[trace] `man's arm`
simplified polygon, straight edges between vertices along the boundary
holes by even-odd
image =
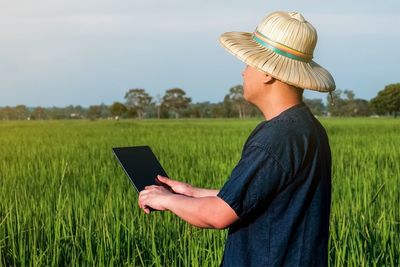
[[[224,201],[217,196],[197,197],[190,197],[178,194],[174,194],[160,186],[150,186],[140,192],[139,199],[139,205],[146,213],[150,213],[149,207],[159,210],[169,210],[187,222],[195,226],[202,228],[207,228],[224,229],[239,219],[234,210]]]

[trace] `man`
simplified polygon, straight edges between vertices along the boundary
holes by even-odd
[[[331,154],[327,136],[324,129],[302,101],[303,88],[325,92],[329,92],[335,89],[334,80],[328,72],[312,60],[317,38],[316,30],[299,13],[275,12],[266,17],[252,33],[227,32],[221,36],[221,43],[230,52],[247,64],[242,74],[244,82],[244,98],[258,107],[266,119],[257,125],[248,138],[243,148],[241,159],[220,191],[196,188],[186,184],[163,177],[159,177],[160,181],[170,186],[176,195],[159,186],[150,186],[140,193],[139,206],[148,214],[150,207],[159,210],[169,210],[187,222],[198,227],[223,229],[230,227],[221,266],[319,266],[328,264],[328,253],[329,221],[331,194]]]

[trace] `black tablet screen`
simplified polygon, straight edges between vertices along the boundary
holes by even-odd
[[[156,185],[160,183],[156,179],[157,175],[168,177],[161,165],[152,151],[149,146],[135,146],[133,147],[126,147],[112,148],[115,155],[117,157],[123,168],[138,192],[142,191],[146,186],[151,185]]]

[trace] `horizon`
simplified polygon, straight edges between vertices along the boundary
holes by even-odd
[[[122,101],[115,100],[108,104],[103,102],[99,103],[92,103],[88,105],[74,104],[69,104],[61,106],[52,105],[46,106],[36,105],[38,106],[25,105],[27,104],[22,103],[15,105],[0,105],[0,108],[24,106],[29,109],[33,109],[39,107],[47,109],[56,108],[65,108],[71,106],[75,107],[79,106],[85,109],[91,108],[89,107],[92,106],[102,106],[100,105],[110,106],[117,102],[121,103],[125,105],[126,100],[120,100]],[[317,97],[313,98],[307,97],[305,96],[306,90],[304,90],[303,98],[303,102],[306,100],[321,100],[324,106],[328,105],[327,101],[327,97],[329,97],[329,93],[322,93],[326,95],[326,97],[324,98],[319,98]],[[208,100],[194,102],[193,99],[192,100],[189,104],[203,104],[201,103],[216,104],[223,103],[225,99],[222,99],[218,101],[213,102]],[[149,95],[152,97],[151,102],[154,103],[155,96]],[[370,101],[370,100],[359,98],[355,94],[355,99],[360,99]],[[184,96],[191,98],[191,96],[187,94]],[[226,92],[227,95],[230,92]],[[250,102],[247,103],[251,104]]]

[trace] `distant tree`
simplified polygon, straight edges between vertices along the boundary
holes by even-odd
[[[343,93],[346,97],[346,99],[350,101],[354,100],[355,96],[354,92],[351,90],[347,90],[347,89],[343,91]]]
[[[170,114],[168,109],[163,105],[161,105],[159,109],[159,115],[160,117],[158,118],[162,118],[166,119],[170,117]]]
[[[355,116],[370,116],[372,113],[370,106],[369,108],[369,103],[367,100],[361,99],[354,99],[352,102],[352,115]]]
[[[186,96],[186,92],[182,89],[178,88],[174,88],[166,91],[165,94],[162,99],[162,106],[166,109],[173,112],[175,114],[175,118],[179,117],[182,110],[187,108],[190,102],[191,102],[191,98],[187,97]]]
[[[227,96],[226,94],[222,103],[222,110],[223,114],[222,117],[228,117],[226,118],[234,117],[238,117],[239,115],[238,111],[235,107],[234,104],[231,99],[229,95],[228,93]]]
[[[87,112],[87,117],[92,120],[93,120],[97,119],[101,117],[102,107],[99,105],[94,105],[90,106]]]
[[[86,111],[82,106],[78,105],[76,106],[70,105],[63,108],[63,110],[64,116],[71,119],[78,119],[83,118],[83,117],[86,112]]]
[[[38,120],[42,120],[47,119],[47,112],[45,108],[39,106],[35,108],[34,109],[31,114],[31,119]]]
[[[336,89],[336,90],[330,93],[327,97],[327,104],[328,102],[327,108],[330,116],[343,116],[344,114],[344,110],[343,108],[345,104],[345,102],[342,96],[343,91],[339,89]]]
[[[3,120],[13,120],[17,118],[15,111],[12,107],[7,106],[0,109],[0,118]]]
[[[246,101],[245,110],[245,114],[251,117],[263,117],[263,116],[262,112],[258,109],[258,107],[253,104]]]
[[[105,105],[107,104],[101,103],[100,106],[100,118],[109,118],[111,115],[111,113],[109,109],[109,106]]]
[[[187,110],[187,117],[196,118],[208,118],[212,117],[212,106],[213,106],[210,102],[206,101],[207,102],[202,102],[191,104],[189,106]]]
[[[368,101],[367,101],[363,99],[355,98],[355,93],[351,90],[346,90],[343,92],[346,97],[345,102],[345,111],[347,116],[367,116],[371,114],[370,108],[368,106]]]
[[[303,101],[310,109],[313,114],[319,116],[324,115],[325,110],[325,106],[322,101],[322,99],[308,99],[304,98]]]
[[[243,92],[243,86],[241,85],[237,85],[235,86],[230,88],[228,96],[228,98],[233,104],[236,108],[239,115],[239,118],[243,118],[246,117],[246,100],[244,99]]]
[[[144,89],[130,89],[125,95],[126,102],[125,105],[131,112],[132,115],[134,110],[140,120],[143,117],[145,108],[151,103],[152,98],[149,94],[148,95]]]
[[[367,100],[359,99],[355,98],[354,92],[350,90],[344,90],[344,91],[337,89],[331,93],[331,96],[328,95],[327,99],[328,104],[327,108],[330,115],[335,116],[366,116],[370,114],[370,110],[367,104]]]
[[[244,99],[243,92],[243,85],[237,85],[230,88],[229,93],[225,95],[224,100],[222,104],[223,117],[237,117],[241,118],[250,117],[258,117],[263,115],[258,108],[253,104],[248,102]],[[218,107],[215,111],[219,111],[222,107]]]
[[[190,107],[189,116],[192,118],[200,118],[204,117],[202,115],[202,111],[200,106],[198,105],[194,105]]]
[[[158,93],[155,98],[153,104],[154,102],[155,110],[156,108],[157,119],[160,119],[161,115],[162,102],[162,98]]]
[[[111,116],[116,117],[123,117],[124,114],[126,114],[127,110],[126,106],[123,104],[119,102],[114,102],[109,108],[111,115]]]
[[[65,113],[65,108],[55,107],[56,106],[49,108],[48,107],[47,112],[49,119],[59,120],[60,119],[66,119],[70,116],[69,115]]]
[[[390,84],[386,86],[383,90],[379,91],[377,96],[375,98],[371,99],[370,104],[376,113],[381,115],[388,114],[392,115],[396,117],[397,117],[400,112],[400,83],[395,83],[397,84]]]
[[[17,119],[21,120],[25,120],[29,118],[30,113],[28,109],[25,105],[18,105],[14,108],[15,112],[15,113],[17,117]]]
[[[214,104],[211,108],[211,117],[216,118],[220,118],[224,117],[224,107],[223,102],[221,102]]]

